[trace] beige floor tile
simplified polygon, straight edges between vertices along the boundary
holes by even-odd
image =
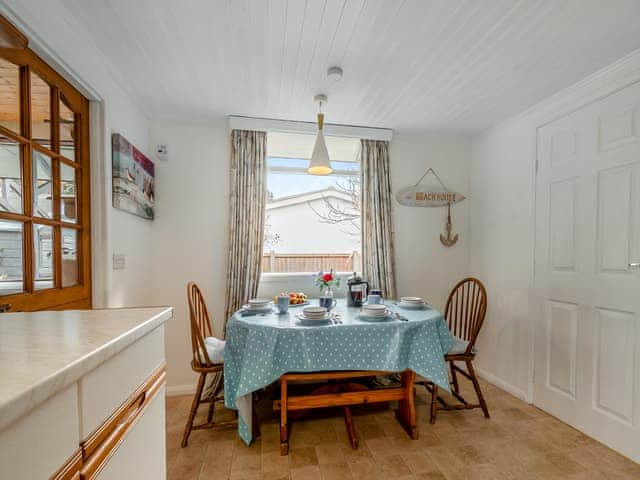
[[[402,456],[395,454],[397,455],[389,455],[375,456],[374,459],[384,477],[389,478],[407,478],[412,476],[413,474],[412,470],[407,465]]]
[[[344,460],[340,463],[320,464],[320,472],[322,480],[348,480],[353,478],[349,466]]]
[[[292,469],[290,475],[291,480],[321,480],[321,476],[320,469],[317,465],[313,465],[300,468]]]
[[[318,460],[315,449],[314,447],[296,447],[294,448],[290,448],[289,453],[289,465],[291,469],[298,469],[302,467],[313,466],[318,466]]]
[[[261,471],[264,472],[282,473],[288,475],[289,471],[289,460],[287,456],[280,455],[279,451],[275,451],[271,452],[263,453],[261,457]]]

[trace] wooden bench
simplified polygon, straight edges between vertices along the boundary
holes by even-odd
[[[274,409],[280,410],[280,455],[288,455],[288,428],[287,424],[288,412],[327,407],[343,407],[345,423],[352,448],[358,449],[358,438],[352,421],[351,406],[365,404],[393,401],[399,401],[396,413],[396,418],[412,439],[417,439],[418,435],[414,397],[415,393],[415,372],[408,370],[401,372],[401,385],[397,387],[387,387],[370,389],[361,384],[346,382],[350,379],[387,375],[394,372],[370,371],[344,371],[301,373],[288,373],[281,376],[280,381],[280,400],[274,402]],[[309,382],[318,381],[325,381],[330,382],[307,395],[288,395],[288,383],[301,381]]]

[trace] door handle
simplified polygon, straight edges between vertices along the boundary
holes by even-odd
[[[632,269],[640,267],[640,263],[629,263],[628,266],[631,270]]]

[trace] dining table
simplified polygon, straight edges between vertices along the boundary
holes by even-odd
[[[226,407],[238,411],[238,434],[246,444],[250,444],[254,438],[253,393],[279,381],[285,374],[319,372],[381,372],[410,372],[415,377],[414,373],[449,392],[449,381],[444,355],[454,345],[454,339],[445,322],[442,313],[428,305],[421,309],[402,308],[396,301],[386,301],[391,316],[381,320],[363,316],[361,308],[347,306],[346,300],[337,299],[333,319],[323,323],[304,321],[297,318],[302,308],[290,307],[287,313],[280,314],[273,308],[259,314],[242,309],[234,313],[228,322],[224,358],[224,386]],[[413,382],[409,387],[413,403]],[[311,304],[318,304],[312,298]]]

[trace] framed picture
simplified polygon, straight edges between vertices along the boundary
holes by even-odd
[[[121,135],[114,132],[112,136],[112,202],[114,207],[152,221],[155,211],[155,199],[154,195],[155,181],[154,163]]]

